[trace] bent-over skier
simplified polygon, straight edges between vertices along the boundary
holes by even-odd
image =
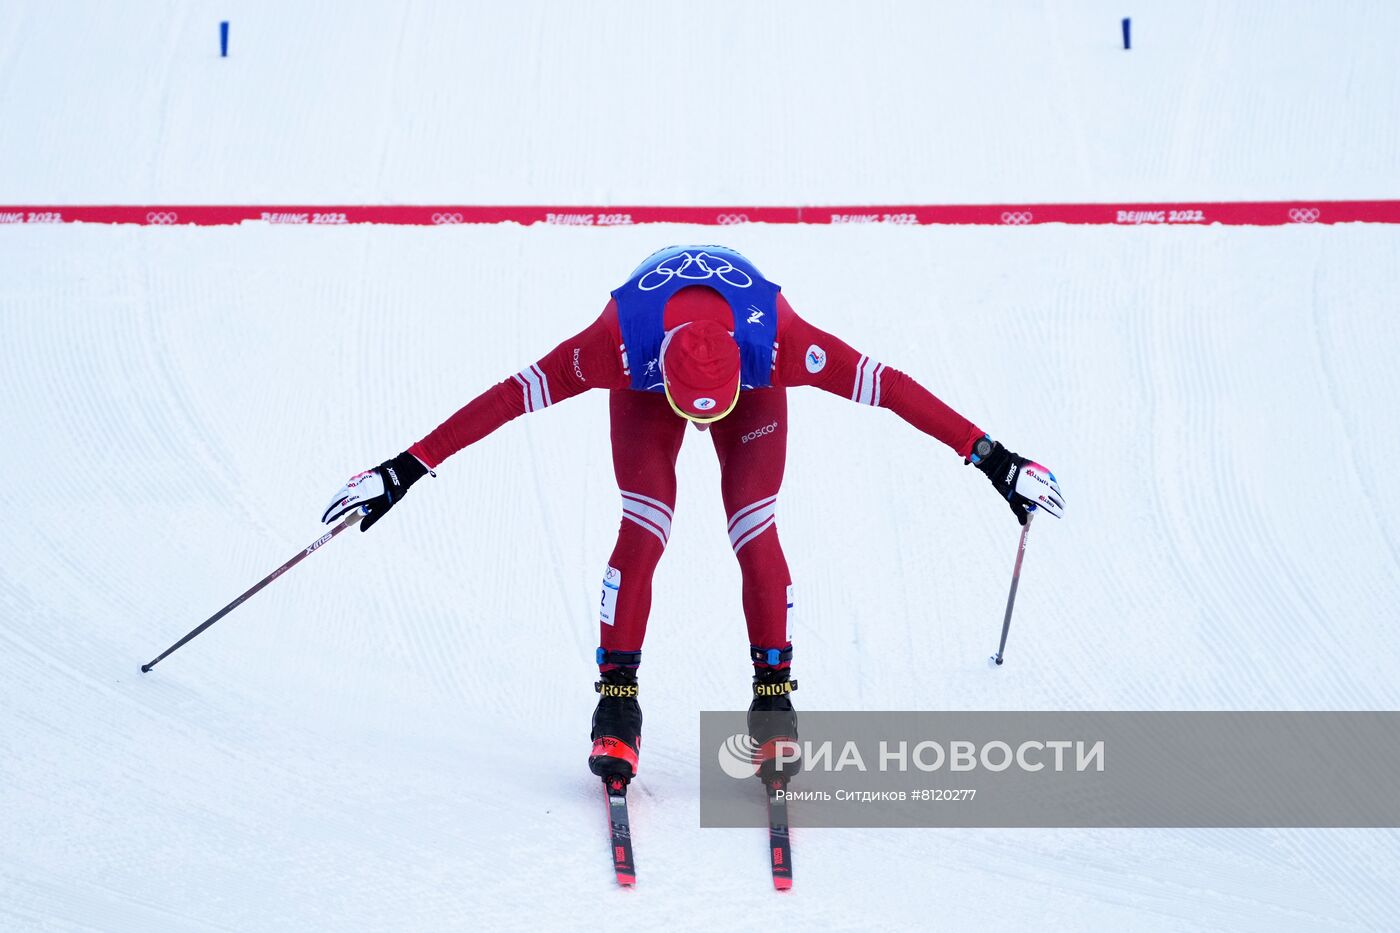
[[[354,508],[365,508],[362,530],[368,530],[423,477],[452,455],[522,414],[537,411],[590,389],[608,389],[614,469],[623,501],[619,534],[604,574],[600,615],[598,703],[592,722],[589,768],[605,780],[628,782],[637,772],[642,716],[638,702],[637,674],[651,601],[652,576],[669,538],[676,495],[675,465],[688,423],[709,432],[721,467],[721,495],[728,518],[729,539],[742,571],[742,601],[754,670],[750,728],[759,752],[760,776],[769,779],[776,741],[797,736],[791,681],[793,589],[774,518],[785,465],[788,387],[814,386],[861,404],[886,408],[943,443],[986,475],[1022,525],[1036,508],[1060,517],[1065,506],[1051,471],[1006,449],[907,375],[868,357],[798,316],[775,285],[740,253],[722,246],[673,246],[651,255],[615,290],[599,318],[535,363],[480,394],[406,451],[348,480],[322,515],[328,524]]]

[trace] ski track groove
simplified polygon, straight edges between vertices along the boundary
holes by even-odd
[[[1319,262],[1314,268],[1311,284],[1311,329],[1317,357],[1318,370],[1322,376],[1334,418],[1346,437],[1348,461],[1355,479],[1366,499],[1369,507],[1366,511],[1389,555],[1394,569],[1400,573],[1400,546],[1396,543],[1391,526],[1379,520],[1383,510],[1374,487],[1373,472],[1359,468],[1362,461],[1361,451],[1366,446],[1358,437],[1347,414],[1347,408],[1342,403],[1336,370],[1328,350],[1324,311],[1325,300],[1320,285],[1323,275],[1323,265]],[[1391,397],[1400,396],[1400,387],[1392,378],[1392,384],[1379,388]],[[1378,367],[1379,372],[1386,373],[1386,368]]]

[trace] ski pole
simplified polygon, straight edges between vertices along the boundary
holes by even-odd
[[[356,524],[364,517],[361,509],[355,509],[341,522],[320,538],[301,551],[176,642],[154,659],[140,668],[143,673],[149,672],[155,665],[228,614],[244,602],[337,535]]]
[[[1013,611],[1026,544],[1028,532],[1034,516],[1034,511],[1027,515],[1027,520],[1022,529],[1009,592],[1005,612],[998,651],[989,659],[999,666],[1003,664],[1003,657]]]

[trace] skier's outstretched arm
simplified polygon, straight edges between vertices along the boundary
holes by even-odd
[[[778,383],[787,386],[811,385],[863,404],[889,409],[918,429],[939,440],[985,474],[1010,507],[1022,525],[1031,511],[1040,508],[1060,518],[1065,504],[1053,474],[1043,466],[1011,452],[908,375],[860,353],[835,336],[816,327],[799,317],[781,295],[779,299],[779,347],[777,363]]]
[[[453,454],[479,440],[520,415],[540,410],[592,388],[619,388],[627,385],[619,357],[615,308],[610,304],[601,316],[584,331],[568,339],[538,361],[482,392],[418,442],[384,463],[351,477],[332,499],[323,514],[322,522],[331,523],[354,508],[363,507],[367,514],[359,526],[365,531],[405,495],[411,486]]]

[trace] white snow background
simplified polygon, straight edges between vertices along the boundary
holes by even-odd
[[[797,586],[798,709],[1396,709],[1400,551],[1395,485],[1400,230],[1370,225],[1263,228],[639,227],[635,229],[309,227],[0,227],[0,451],[0,930],[570,930],[574,929],[1345,930],[1400,926],[1400,835],[1390,830],[806,830],[794,836],[795,890],[771,890],[761,830],[698,829],[696,713],[747,704],[746,642],[709,439],[692,433],[683,452],[675,531],[659,572],[643,676],[646,747],[632,795],[639,885],[618,890],[608,865],[600,791],[586,769],[598,584],[619,517],[601,392],[525,417],[449,461],[370,534],[339,538],[144,677],[137,667],[320,534],[319,510],[348,475],[398,452],[478,392],[582,328],[641,257],[666,243],[721,240],[748,253],[809,319],[917,378],[1000,439],[1056,469],[1069,514],[1033,526],[1005,667],[990,671],[1018,528],[979,474],[898,419],[813,390],[794,391],[780,527]],[[0,7],[0,203],[891,203],[1400,197],[1400,6],[1388,3],[641,4],[10,3]],[[231,20],[231,58],[217,58],[218,20]],[[1134,50],[1119,46],[1120,16],[1134,15]]]

